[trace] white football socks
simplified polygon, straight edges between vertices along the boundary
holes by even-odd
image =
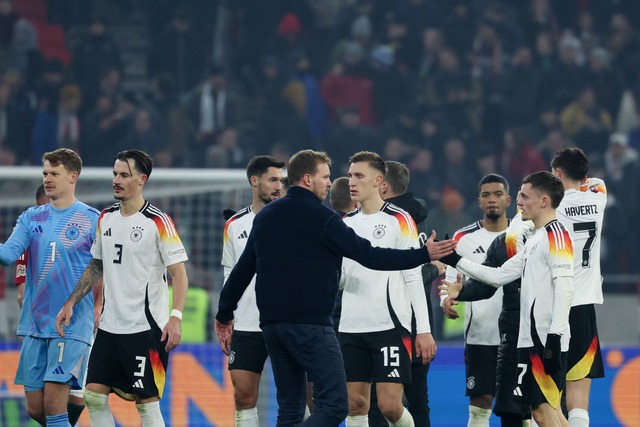
[[[469,406],[469,417],[467,427],[489,427],[489,422],[491,414],[491,409],[485,409],[470,405]]]
[[[235,411],[235,427],[260,427],[257,407],[245,409]]]

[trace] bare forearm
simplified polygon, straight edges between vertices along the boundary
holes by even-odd
[[[184,310],[184,306],[186,301],[188,285],[188,279],[184,262],[170,266],[168,269],[169,273],[172,278],[173,292],[173,308],[182,311]]]
[[[96,284],[101,281],[103,273],[103,265],[102,260],[92,259],[85,270],[74,290],[68,300],[72,301],[74,305],[87,295]]]

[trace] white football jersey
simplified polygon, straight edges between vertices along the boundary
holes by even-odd
[[[224,283],[226,283],[228,277],[244,250],[246,245],[247,240],[252,228],[255,213],[251,210],[251,206],[247,206],[236,213],[226,222],[224,230],[224,238],[222,258],[222,263],[224,270]],[[255,291],[255,275],[238,303],[238,307],[234,312],[234,330],[253,332],[260,332],[259,321],[259,312],[257,307]]]
[[[497,346],[501,342],[498,327],[498,321],[502,308],[503,291],[500,287],[491,298],[478,301],[465,301],[465,343],[473,345],[480,345]],[[453,238],[457,243],[456,252],[463,257],[481,264],[486,258],[486,252],[494,239],[505,231],[493,232],[484,229],[482,222],[478,221],[457,231]],[[458,271],[449,265],[446,270],[446,282],[456,282]],[[463,281],[467,278],[463,277]]]
[[[561,342],[563,351],[567,351],[570,337],[568,320],[571,298],[564,298],[573,292],[572,283],[568,283],[571,289],[557,289],[554,279],[561,277],[573,277],[573,248],[570,234],[556,219],[545,226],[540,228],[526,241],[524,248],[499,268],[492,268],[475,263],[463,258],[457,264],[457,269],[488,284],[501,286],[521,277],[521,304],[518,348],[532,347],[535,340],[544,346],[548,332],[562,335]],[[557,301],[563,306],[555,307]]]
[[[99,328],[107,332],[117,334],[131,334],[149,330],[154,323],[162,330],[169,320],[169,309],[168,286],[166,279],[166,267],[188,260],[187,255],[171,218],[156,207],[146,202],[143,208],[135,214],[125,217],[121,215],[119,203],[106,208],[99,217],[96,237],[91,250],[93,257],[103,262],[104,306]]]
[[[583,192],[572,189],[566,191],[562,201],[557,209],[557,218],[570,233],[574,244],[574,296],[572,306],[603,303],[602,280],[600,264],[601,244],[601,237],[604,213],[607,201],[607,195],[604,185]]]
[[[411,331],[411,309],[413,304],[416,320],[418,333],[431,333],[428,317],[424,287],[420,267],[401,271],[378,271],[369,269],[350,259],[344,257],[342,269],[341,283],[344,287],[339,332],[360,333],[390,330],[395,327],[394,316],[407,331]],[[374,247],[381,247],[403,249],[419,247],[417,228],[414,221],[407,212],[389,203],[385,203],[380,211],[367,216],[360,211],[354,211],[345,216],[344,222],[360,236],[369,240]]]

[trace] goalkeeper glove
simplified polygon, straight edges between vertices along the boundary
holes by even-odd
[[[545,371],[548,375],[553,375],[558,374],[561,370],[561,336],[557,334],[548,334],[546,340],[543,356],[543,364]]]

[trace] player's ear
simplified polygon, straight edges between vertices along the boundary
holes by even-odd
[[[146,183],[148,179],[148,175],[144,174],[142,174],[140,178],[139,184],[140,186],[144,186]]]

